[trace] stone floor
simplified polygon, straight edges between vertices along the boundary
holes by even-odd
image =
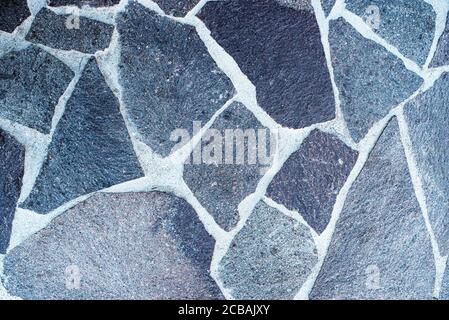
[[[0,12],[0,299],[449,299],[449,46],[449,0],[43,0],[2,0]]]

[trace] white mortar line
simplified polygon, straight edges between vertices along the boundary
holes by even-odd
[[[423,0],[433,6],[433,8],[436,14],[435,28],[434,37],[426,62],[423,68],[427,70],[436,52],[439,40],[443,33],[445,29],[447,16],[449,12],[449,0]]]

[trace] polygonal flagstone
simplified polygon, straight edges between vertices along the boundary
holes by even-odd
[[[440,250],[446,255],[449,249],[449,139],[448,135],[449,119],[449,74],[445,74],[435,83],[433,87],[416,98],[405,107],[405,116],[408,124],[411,141],[420,176],[423,183],[430,220],[439,243]]]
[[[320,234],[325,229],[331,217],[336,197],[346,181],[357,159],[358,153],[333,136],[314,130],[305,140],[298,151],[291,155],[273,179],[267,190],[267,196],[291,210],[297,210],[308,223],[312,227]]]
[[[70,98],[67,103],[65,111],[54,133],[48,153],[36,182],[30,195],[21,206],[42,213],[46,213],[79,196],[87,194],[127,181],[142,177],[143,173],[134,151],[127,129],[119,109],[119,102],[107,85],[93,57],[88,63]]]
[[[166,14],[176,16],[184,16],[191,10],[192,10],[199,1],[200,0],[154,0],[161,8]]]
[[[449,17],[448,17],[446,22],[446,26],[444,31],[439,40],[436,51],[430,65],[430,67],[439,67],[445,65],[449,65]]]
[[[27,5],[27,1],[23,0],[2,0],[0,7],[0,31],[12,32],[28,17],[31,15],[31,14]]]
[[[311,4],[311,0],[276,0],[279,4],[298,10],[308,10],[312,12],[314,10]]]
[[[129,118],[136,127],[145,143],[149,145],[154,151],[164,156],[169,155],[176,142],[170,140],[171,133],[177,129],[188,129],[192,127],[194,121],[201,121],[204,125],[213,115],[235,93],[231,82],[217,66],[210,56],[204,44],[197,34],[194,27],[179,23],[169,18],[160,16],[156,13],[132,0],[124,11],[118,16],[117,27],[120,35],[121,53],[119,69],[119,80],[123,90],[123,100],[128,111]]]
[[[210,276],[209,269],[214,247],[214,240],[205,230],[192,207],[184,200],[165,193],[153,192],[149,193],[105,194],[99,193],[53,220],[46,228],[32,236],[18,247],[12,250],[5,259],[4,269],[5,279],[4,284],[9,293],[28,299],[222,299],[220,290]]]
[[[322,6],[323,9],[326,16],[329,15],[335,3],[335,0],[321,0]]]
[[[243,229],[235,236],[226,254],[219,265],[219,274],[225,288],[231,291],[233,298],[238,299],[293,299],[305,281],[318,260],[315,244],[309,229],[299,222],[284,215],[276,209],[272,208],[262,202],[257,205]]]
[[[184,165],[184,180],[199,201],[214,218],[217,223],[225,230],[229,230],[235,227],[239,220],[238,204],[255,191],[265,169],[271,165],[271,157],[275,143],[270,141],[270,131],[261,125],[251,112],[239,103],[234,103],[220,115],[206,135],[202,139],[200,150],[198,145],[189,162]],[[198,149],[202,154],[202,159],[198,159]]]
[[[331,49],[332,60],[336,82],[340,92],[341,106],[348,128],[354,140],[358,142],[365,136],[372,125],[387,115],[393,107],[395,107],[412,95],[419,87],[424,80],[414,73],[406,69],[402,61],[374,42],[363,37],[349,24],[341,18],[330,22],[330,29],[329,38]]]
[[[98,21],[73,15],[67,15],[57,14],[48,9],[44,8],[36,15],[30,30],[26,37],[26,40],[36,43],[42,44],[54,48],[64,50],[74,50],[92,54],[109,46],[114,28],[114,26]]]
[[[117,4],[121,1],[119,0],[48,0],[48,4],[51,6],[62,6],[75,5],[79,7],[85,6],[96,7],[101,7],[112,6]]]
[[[17,51],[12,51],[0,57],[0,116],[45,133],[49,133],[55,107],[74,75],[70,68],[53,56],[34,45],[30,45],[25,49]]]
[[[9,243],[12,225],[17,202],[19,198],[22,185],[22,181],[24,170],[25,148],[21,145],[11,136],[4,132],[0,128],[0,254],[6,253]]]
[[[397,48],[402,54],[421,65],[425,63],[431,46],[433,41],[436,15],[431,5],[422,0],[346,0],[346,8],[365,19],[370,26],[374,26],[373,30],[391,44]]]
[[[237,0],[233,1],[209,1],[200,12],[200,17],[211,31],[213,37],[235,60],[242,71],[256,87],[258,103],[274,120],[286,127],[299,128],[333,119],[335,115],[334,95],[332,89],[330,78],[322,45],[320,32],[314,13],[308,10],[297,10],[281,4],[275,0]]]
[[[311,299],[432,299],[435,269],[430,238],[415,194],[400,137],[397,121],[394,117],[388,125],[370,155],[358,178],[351,187],[336,227],[326,258],[311,294]]]

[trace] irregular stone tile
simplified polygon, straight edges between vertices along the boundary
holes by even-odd
[[[330,14],[330,13],[335,4],[335,0],[321,0],[322,7],[324,11],[326,17],[327,16]]]
[[[184,16],[191,10],[192,10],[199,1],[200,0],[154,0],[161,8],[166,14],[176,16]]]
[[[449,65],[449,18],[448,16],[445,29],[439,40],[435,54],[430,65],[430,67],[439,67],[445,65]]]
[[[19,198],[22,185],[22,181],[24,169],[25,148],[21,145],[12,137],[0,129],[0,254],[5,254],[9,244],[12,225],[16,208],[16,205]]]
[[[405,116],[408,123],[411,141],[420,176],[422,180],[430,219],[440,247],[444,255],[448,254],[449,246],[449,155],[449,142],[447,132],[449,125],[449,95],[448,91],[449,83],[449,75],[445,74],[434,85],[431,89],[417,97],[405,107]]]
[[[31,15],[31,14],[27,5],[27,1],[21,0],[2,0],[0,8],[0,30],[12,33],[25,19]]]
[[[246,109],[244,105],[238,103],[234,103],[222,113],[209,130],[209,135],[204,135],[201,144],[202,160],[198,160],[197,156],[193,155],[188,163],[184,165],[184,180],[199,201],[214,218],[217,223],[225,230],[230,230],[235,227],[239,220],[238,204],[255,191],[263,173],[263,169],[271,164],[270,151],[270,131],[261,125],[251,112]],[[267,163],[261,163],[260,157],[251,159],[251,155],[258,156],[257,151],[262,152],[262,144],[266,147]],[[265,137],[265,141],[259,137],[259,132]],[[247,133],[246,138],[238,138]],[[239,154],[243,154],[244,158],[240,158]],[[252,134],[253,140],[249,139]]]
[[[311,299],[432,299],[435,270],[431,244],[420,208],[415,195],[399,133],[399,129],[396,119],[393,119],[386,128],[376,145],[360,174],[350,190],[339,219],[324,263],[311,294]]]
[[[83,17],[77,17],[70,15],[60,15],[55,13],[50,10],[43,8],[37,15],[34,20],[30,30],[26,37],[26,40],[44,45],[50,47],[63,50],[74,50],[91,54],[104,49],[109,46],[114,28],[114,26]]]
[[[341,18],[330,22],[330,31],[329,38],[333,65],[336,82],[340,92],[341,106],[348,128],[354,140],[358,142],[365,136],[372,125],[387,115],[391,109],[405,100],[415,92],[423,82],[423,79],[406,69],[402,61],[374,42],[363,37]]]
[[[123,100],[127,108],[130,119],[139,131],[142,138],[154,151],[164,156],[169,155],[176,142],[170,140],[170,135],[174,130],[191,128],[193,121],[202,121],[204,125],[213,115],[235,93],[231,82],[217,66],[210,56],[205,46],[193,27],[179,23],[169,18],[163,17],[133,1],[128,4],[127,10],[118,16],[117,27],[120,35],[121,51],[121,58],[119,68],[119,80],[123,89]]]
[[[46,213],[79,196],[87,194],[127,181],[142,177],[143,173],[136,156],[123,119],[119,109],[119,102],[107,85],[94,59],[90,59],[67,104],[64,114],[59,122],[48,150],[48,154],[36,182],[30,195],[22,206],[40,213]]]
[[[323,232],[329,222],[337,195],[347,179],[357,160],[358,153],[333,136],[315,129],[303,143],[298,151],[291,155],[273,179],[267,190],[267,196],[291,210],[295,210],[299,212],[311,227],[319,233]]]
[[[75,74],[64,64],[53,56],[33,45],[25,49],[18,51],[12,51],[4,55],[0,59],[0,116],[45,133],[49,133],[55,107]]]
[[[293,299],[306,280],[312,269],[318,261],[316,248],[309,229],[302,224],[261,202],[257,205],[243,229],[236,235],[231,244],[228,251],[220,263],[219,268],[220,277],[224,284],[225,288],[232,290],[232,296],[236,299],[272,299]]]
[[[421,65],[425,64],[434,36],[436,14],[431,5],[422,0],[346,0],[346,8],[365,19],[370,26],[373,19],[377,19],[379,28],[373,28],[374,31],[398,49],[402,54]],[[379,14],[377,18],[377,11],[373,11],[370,6],[376,6]]]
[[[205,230],[193,209],[186,201],[164,193],[152,192],[147,193],[113,194],[98,194],[53,220],[48,226],[11,251],[5,259],[4,270],[5,279],[4,284],[10,293],[26,299],[217,299],[223,298],[220,291],[209,275],[209,269],[214,247],[214,240]],[[80,278],[79,289],[72,289],[78,282],[72,281],[66,288],[67,280],[71,280],[78,270]]]
[[[321,39],[320,31],[314,13],[308,10],[295,10],[280,4],[275,0],[237,0],[233,1],[212,1],[207,3],[200,13],[200,17],[211,31],[213,37],[235,60],[244,74],[249,78],[256,87],[258,103],[271,117],[283,126],[297,128],[308,126],[314,123],[323,122],[333,119],[335,115],[334,97]]]
[[[313,12],[314,9],[313,8],[310,0],[276,0],[279,4],[298,10],[307,10]]]
[[[75,5],[79,7],[85,6],[96,7],[101,7],[112,6],[117,4],[121,1],[119,0],[49,0],[48,4],[51,6],[64,6]]]

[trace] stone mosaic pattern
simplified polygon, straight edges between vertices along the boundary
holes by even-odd
[[[329,0],[73,0],[25,1],[8,0],[0,4],[0,299],[195,299],[387,299],[449,299],[449,140],[448,136],[449,114],[448,6],[437,1]]]

